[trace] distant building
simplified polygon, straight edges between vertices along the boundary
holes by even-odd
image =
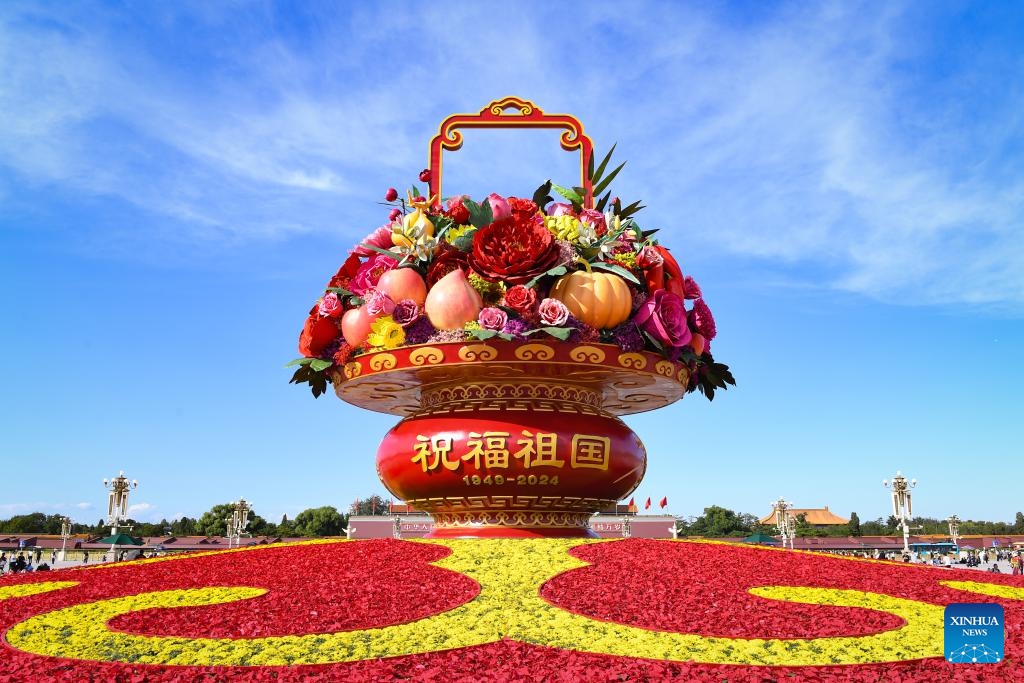
[[[797,518],[801,514],[805,515],[806,522],[813,527],[820,528],[827,528],[849,524],[849,519],[843,518],[831,512],[827,506],[820,508],[791,508],[788,513]],[[759,522],[764,525],[774,526],[776,522],[775,512],[773,511],[766,516],[760,519]]]

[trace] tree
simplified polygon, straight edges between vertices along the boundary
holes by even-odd
[[[323,506],[316,508],[310,508],[299,513],[294,520],[295,531],[302,536],[335,536],[340,535],[345,525],[345,519],[333,506]]]
[[[857,537],[862,535],[861,527],[859,517],[856,512],[851,512],[849,522],[847,526],[850,537],[851,536]]]
[[[696,518],[686,526],[689,534],[710,537],[743,536],[749,535],[752,531],[750,521],[752,515],[743,515],[719,506],[712,506],[704,508],[704,514]]]
[[[375,494],[374,494],[365,499],[357,499],[354,504],[350,507],[350,514],[355,515],[378,515],[387,514],[391,500],[386,500]]]
[[[227,504],[214,505],[210,510],[203,514],[195,524],[195,533],[210,536],[227,536],[228,521],[232,518],[234,510],[234,503],[225,503]],[[267,528],[267,522],[250,508],[248,516],[248,523],[242,533],[255,534],[257,529]]]
[[[289,520],[287,514],[284,514],[280,522],[277,526],[277,530],[276,535],[280,537],[294,536],[296,533],[293,523]]]
[[[1024,512],[1017,511],[1016,515],[1015,520],[1013,527],[1014,533],[1020,534],[1024,534]]]

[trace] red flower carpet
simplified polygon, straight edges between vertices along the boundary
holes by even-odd
[[[606,542],[565,540],[389,541],[320,541],[0,577],[0,683],[31,680],[117,681],[504,680],[601,681],[641,680],[736,681],[854,680],[859,681],[1023,681],[1024,578],[967,570],[933,568],[727,544],[632,539]],[[1005,608],[1005,658],[998,664],[949,664],[943,658],[943,607],[955,602],[996,602]]]

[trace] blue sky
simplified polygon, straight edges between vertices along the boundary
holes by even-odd
[[[579,117],[600,151],[618,142],[618,158],[630,160],[614,188],[625,200],[644,199],[641,225],[655,228],[701,285],[719,323],[714,355],[733,369],[739,384],[709,404],[697,395],[660,411],[627,419],[647,444],[650,467],[636,498],[668,496],[670,513],[689,516],[712,504],[764,515],[776,497],[867,519],[889,514],[882,480],[899,470],[919,479],[914,512],[930,516],[1013,520],[1024,479],[1024,87],[1023,8],[1014,3],[249,3],[3,3],[0,7],[0,370],[0,518],[41,509],[95,522],[106,503],[100,481],[122,470],[140,481],[133,514],[144,521],[193,515],[243,494],[269,519],[380,492],[372,454],[394,420],[286,384],[304,315],[353,242],[385,221],[384,189],[414,182],[440,120],[512,94]],[[572,183],[574,160],[548,134],[475,134],[445,165],[447,192],[527,194],[546,178]]]

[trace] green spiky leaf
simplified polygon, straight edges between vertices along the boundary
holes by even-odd
[[[591,268],[608,271],[614,273],[627,280],[635,284],[639,285],[641,284],[634,274],[627,269],[619,265],[601,261],[591,263]]]

